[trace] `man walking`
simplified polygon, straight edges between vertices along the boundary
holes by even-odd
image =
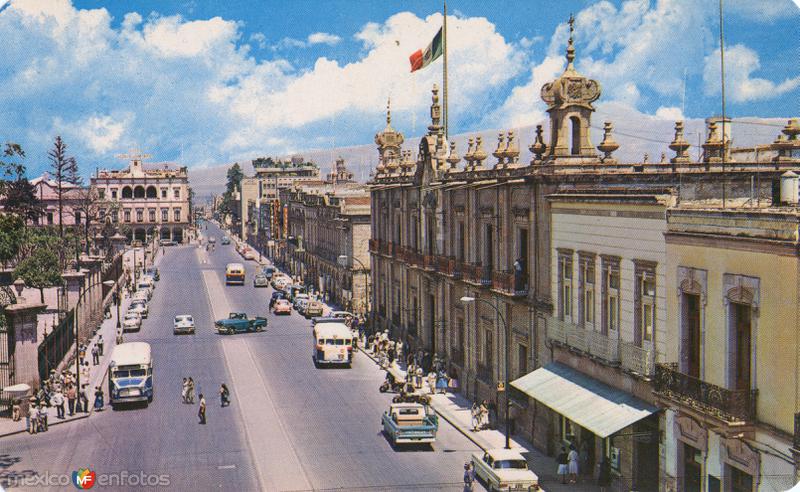
[[[199,394],[199,404],[198,415],[200,424],[205,425],[206,423],[206,402],[203,394]]]
[[[89,409],[87,388],[87,384],[83,383],[80,393],[80,405],[81,403],[83,413],[88,413]]]
[[[100,361],[99,360],[99,350],[96,344],[92,347],[91,352],[94,366],[99,365]]]
[[[69,415],[72,416],[74,415],[75,411],[77,396],[77,390],[74,384],[70,382],[67,387],[67,395]]]
[[[56,408],[57,414],[57,419],[64,419],[64,398],[63,393],[59,390],[57,390],[51,399],[51,404]]]
[[[98,341],[97,339],[96,344],[98,351],[100,357],[102,357],[103,356],[104,342],[102,334],[98,336]]]

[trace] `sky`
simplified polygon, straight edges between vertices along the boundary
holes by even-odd
[[[368,144],[385,125],[386,100],[391,97],[392,125],[410,137],[424,133],[429,122],[430,88],[442,79],[442,59],[412,74],[408,58],[416,49],[424,49],[443,23],[441,2],[413,0],[186,1],[0,0],[0,122],[0,142],[15,141],[25,148],[30,177],[48,169],[47,153],[56,135],[62,136],[86,176],[98,168],[119,168],[127,164],[115,156],[136,148],[152,155],[152,160],[200,168],[263,156],[284,156],[309,150]],[[558,2],[449,0],[448,7],[449,133],[454,134],[491,129],[512,129],[546,121],[546,107],[539,95],[541,86],[564,71],[569,14],[575,14],[576,69],[602,84],[598,112],[628,126],[641,139],[669,139],[672,135],[654,135],[642,121],[688,119],[721,114],[718,0],[597,1],[567,0]],[[793,0],[728,0],[724,2],[726,112],[730,117],[787,118],[800,114],[800,9]]]

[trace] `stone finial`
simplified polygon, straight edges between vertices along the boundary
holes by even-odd
[[[675,124],[675,135],[674,140],[670,143],[669,148],[677,154],[669,161],[673,163],[688,163],[690,161],[687,150],[691,145],[684,139],[684,122],[679,120]]]
[[[482,162],[488,157],[487,153],[483,150],[482,143],[482,137],[477,135],[476,140],[476,147],[473,153],[473,158],[475,162],[473,168],[477,170],[482,168]]]
[[[665,152],[662,152],[660,158],[660,163],[662,164],[666,163],[666,156]]]
[[[474,158],[474,140],[471,136],[468,139],[468,147],[466,152],[464,156],[464,160],[466,161],[465,170],[471,170],[473,166]]]
[[[724,144],[717,131],[717,123],[712,119],[708,124],[708,134],[707,139],[703,145],[704,152],[703,161],[707,163],[714,162],[722,162],[722,152]]]
[[[515,137],[515,133],[512,129],[508,133],[507,143],[505,152],[507,160],[508,165],[516,165],[518,161],[517,160],[520,153],[518,143]]]
[[[601,161],[612,160],[611,154],[619,148],[619,144],[615,141],[612,135],[613,125],[610,121],[604,122],[604,136],[602,142],[596,148],[605,154]]]
[[[800,139],[797,138],[800,133],[800,128],[797,119],[790,119],[787,124],[778,135],[776,139],[770,146],[771,149],[777,152],[776,156],[772,159],[775,161],[782,161],[797,162],[797,158],[793,157],[800,149]]]
[[[649,155],[648,153],[644,153],[643,158],[642,164],[648,164],[649,160]]]
[[[542,125],[536,125],[536,137],[534,142],[530,147],[529,145],[529,149],[534,155],[534,161],[537,162],[541,161],[543,156],[547,149],[547,145],[543,142],[543,129]]]
[[[789,141],[793,141],[798,140],[798,135],[800,135],[800,126],[798,123],[798,119],[794,118],[789,120],[786,126],[782,129],[782,133],[786,135]]]
[[[575,57],[575,51],[573,39],[574,33],[574,26],[575,20],[573,14],[570,14],[569,22],[570,36],[568,40],[568,44],[566,53],[566,57],[568,62],[567,71],[574,70],[573,64]]]
[[[439,95],[438,97],[439,90],[438,85],[434,84],[432,90],[432,102],[430,110],[431,118],[431,125],[428,126],[429,134],[434,135],[442,131],[441,120],[441,107],[439,103]]]
[[[456,144],[455,140],[450,142],[450,151],[448,156],[446,160],[450,165],[448,172],[453,172],[457,171],[457,165],[461,159],[458,154],[456,150]]]
[[[504,144],[504,140],[505,134],[502,132],[498,132],[498,142],[495,151],[491,154],[498,160],[494,168],[500,168],[504,167],[504,163],[506,146]]]

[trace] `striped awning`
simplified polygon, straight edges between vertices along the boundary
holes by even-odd
[[[611,387],[595,379],[559,363],[551,363],[511,382],[511,386],[519,390],[601,438],[605,438],[656,412],[658,408],[643,401],[623,391]]]

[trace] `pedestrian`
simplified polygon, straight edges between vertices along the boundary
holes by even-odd
[[[58,389],[54,394],[51,400],[52,405],[56,408],[57,414],[57,419],[64,419],[64,397],[63,393]]]
[[[98,336],[98,340],[96,341],[96,345],[98,349],[99,356],[102,357],[104,353],[104,342],[102,334]]]
[[[610,486],[612,480],[610,463],[606,457],[603,457],[599,465],[599,469],[597,483],[600,488],[600,492],[606,492]]]
[[[447,390],[448,384],[448,379],[446,373],[442,369],[437,376],[436,384],[436,388],[440,394],[445,394]]]
[[[79,353],[80,365],[82,365],[86,355],[86,348],[84,344],[80,344],[79,349]]]
[[[188,392],[189,388],[188,383],[188,379],[184,376],[182,383],[182,388],[181,393],[182,401],[184,404],[188,403]]]
[[[18,399],[14,399],[12,403],[12,421],[16,422],[21,420],[21,407],[20,400]]]
[[[104,404],[104,394],[101,386],[97,386],[94,395],[95,396],[94,407],[95,411],[102,411]]]
[[[473,488],[473,484],[475,479],[474,471],[470,462],[466,462],[464,466],[463,483],[464,481],[464,492],[472,492]]]
[[[122,343],[123,343],[123,337],[122,330],[118,330],[116,334],[116,336],[115,343],[118,345]]]
[[[579,468],[578,464],[579,460],[579,455],[574,444],[570,444],[570,450],[568,454],[568,469],[570,477],[569,476],[570,483],[577,484],[577,476],[579,472]]]
[[[91,352],[92,357],[93,361],[93,365],[97,366],[100,362],[99,361],[99,350],[96,344],[92,347]]]
[[[70,382],[67,387],[67,395],[69,415],[72,416],[74,415],[76,408],[77,393],[77,389],[74,384]]]
[[[80,371],[80,376],[81,378],[84,382],[89,380],[90,372],[89,362],[88,361],[84,361],[81,366]]]
[[[26,425],[26,430],[30,430],[30,400],[27,398],[22,398],[20,401],[20,416],[25,419]]]
[[[421,366],[417,366],[415,370],[415,386],[418,390],[422,387],[422,383],[424,374],[423,368]]]
[[[223,383],[222,383],[219,391],[220,395],[221,407],[225,407],[230,405],[230,398],[229,400],[230,393],[228,387]]]
[[[39,432],[46,432],[48,429],[48,413],[49,409],[46,403],[42,402],[38,407],[38,416]]]
[[[195,400],[195,384],[192,378],[190,376],[188,379],[188,403],[193,404]]]
[[[25,421],[29,423],[28,430],[30,434],[36,434],[38,431],[39,422],[38,418],[39,414],[35,399],[31,397],[30,413],[29,420]]]
[[[199,423],[205,425],[206,423],[206,402],[203,394],[199,394],[199,404],[198,413]]]
[[[558,466],[557,471],[557,475],[561,476],[562,484],[567,484],[568,466],[568,455],[565,447],[561,447],[561,452],[557,456],[556,461]]]
[[[473,402],[471,409],[471,417],[472,431],[474,432],[478,430],[480,423],[480,410],[477,402]]]
[[[431,394],[435,394],[436,390],[437,374],[432,371],[428,373],[427,378],[429,393]]]
[[[82,386],[80,393],[80,402],[82,409],[83,413],[89,413],[89,402],[87,385],[85,382]]]

